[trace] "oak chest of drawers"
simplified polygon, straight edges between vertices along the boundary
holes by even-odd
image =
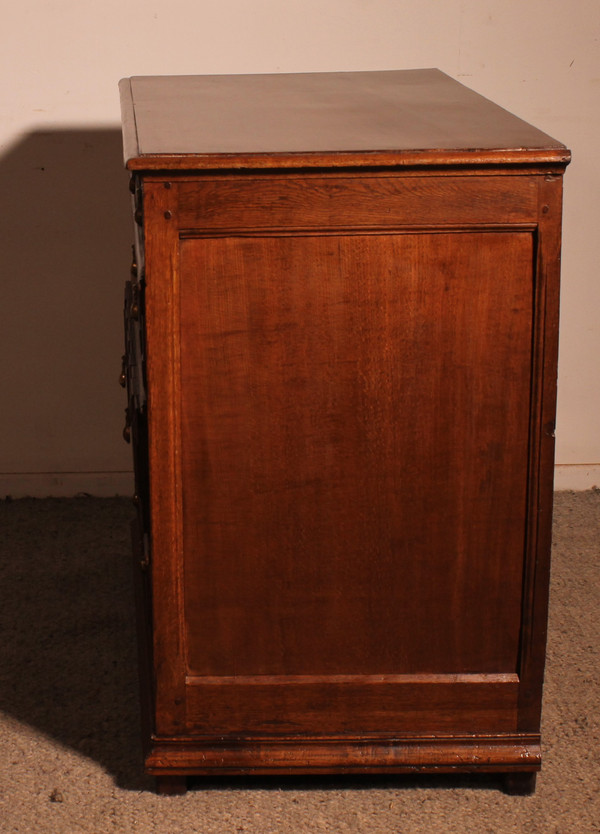
[[[126,165],[132,173],[136,234],[135,261],[126,301],[128,424],[134,451],[138,513],[135,542],[147,768],[164,792],[184,790],[188,774],[490,771],[504,773],[513,790],[531,790],[540,764],[540,722],[547,612],[553,464],[562,175],[570,155],[562,145],[436,70],[251,76],[143,77],[121,81]]]

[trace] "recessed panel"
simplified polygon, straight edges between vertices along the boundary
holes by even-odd
[[[296,234],[190,238],[180,241],[184,618],[188,673],[197,677],[242,676],[515,673],[517,669],[524,551],[531,370],[533,287],[533,240],[531,232],[466,232],[458,233]]]

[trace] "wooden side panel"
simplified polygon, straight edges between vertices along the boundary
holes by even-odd
[[[214,736],[215,732],[235,736],[284,736],[313,735],[359,737],[378,735],[390,737],[436,734],[489,733],[514,732],[516,728],[519,681],[517,675],[463,675],[379,676],[358,675],[354,676],[289,676],[278,679],[268,676],[188,679],[187,710],[187,729],[199,736]]]
[[[519,730],[535,731],[540,727],[547,627],[552,533],[552,520],[558,345],[562,197],[562,177],[548,175],[540,179],[539,200],[539,226],[536,269],[535,331],[530,454],[528,545],[529,560],[526,565],[521,650],[519,672],[521,680],[519,712],[520,718]]]
[[[517,674],[526,523],[533,303],[533,233],[465,231],[461,233],[268,235],[180,240],[181,390],[181,476],[182,480],[185,662],[188,672],[188,728],[197,727],[217,706],[216,688],[202,685],[202,678],[287,675]],[[313,705],[335,689],[305,686],[278,715],[281,722],[304,727]],[[272,711],[273,689],[239,685],[236,701],[250,700],[246,717]],[[233,708],[219,711],[222,733],[241,730]],[[385,721],[402,720],[401,698]],[[508,701],[497,700],[498,716],[513,704],[514,686]],[[368,695],[369,711],[376,713],[377,687]],[[448,710],[458,709],[463,692],[447,701]],[[418,708],[419,689],[412,693],[412,712]]]
[[[500,177],[496,176],[467,177],[463,176],[370,176],[359,173],[351,176],[234,177],[210,177],[197,181],[184,181],[177,184],[179,222],[182,229],[246,229],[265,227],[277,228],[302,225],[310,227],[329,228],[336,226],[396,226],[404,224],[438,226],[469,224],[533,223],[537,217],[538,178],[533,176]]]
[[[181,484],[179,458],[180,389],[179,356],[179,306],[177,302],[178,274],[178,236],[175,201],[171,189],[145,185],[143,207],[145,219],[146,291],[146,361],[148,388],[148,466],[149,470],[153,641],[156,721],[155,732],[166,734],[179,732],[183,727],[185,666],[183,621],[181,514]]]

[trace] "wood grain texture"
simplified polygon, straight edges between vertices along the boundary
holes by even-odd
[[[557,379],[561,240],[560,223],[562,208],[562,177],[546,176],[540,181],[539,202],[539,224],[536,271],[539,277],[536,286],[535,314],[537,319],[535,331],[530,450],[529,507],[520,668],[522,680],[520,710],[520,728],[524,731],[540,727],[550,575]]]
[[[212,735],[216,727],[223,736],[234,737],[253,735],[340,735],[352,739],[358,735],[405,736],[460,733],[483,734],[517,731],[518,676],[462,676],[457,680],[449,680],[450,676],[377,676],[356,674],[351,680],[340,680],[340,676],[306,676],[299,681],[291,675],[284,683],[265,676],[248,681],[243,675],[229,679],[201,678],[189,683],[187,689],[187,732],[199,736]]]
[[[127,119],[126,161],[130,169],[250,167],[302,167],[352,165],[466,164],[566,162],[569,154],[560,143],[445,75],[437,69],[395,71],[227,76],[134,77],[121,82],[125,113],[135,108],[135,126]]]
[[[177,182],[178,217],[182,230],[249,230],[253,228],[312,227],[327,231],[337,226],[376,229],[381,226],[423,225],[437,228],[475,223],[495,225],[536,222],[538,210],[538,177],[528,176],[510,178],[450,176],[445,177],[359,176],[324,176],[304,178],[296,176],[284,177],[212,177],[199,183]]]
[[[434,71],[327,78],[123,82],[125,125],[135,173],[139,255],[146,269],[146,319],[142,323],[147,357],[150,574],[152,593],[152,730],[145,767],[162,779],[158,789],[183,791],[187,773],[295,773],[493,770],[518,773],[525,788],[540,765],[539,734],[548,596],[556,378],[562,169],[570,157],[564,147]],[[299,128],[292,148],[268,120],[280,111],[290,84]],[[316,140],[327,125],[345,142],[325,150]],[[200,109],[184,109],[210,90],[199,135]],[[273,83],[271,97],[249,95]],[[367,113],[374,124],[358,128]]]
[[[158,742],[145,762],[149,773],[207,774],[224,773],[284,774],[458,772],[476,770],[482,772],[534,772],[540,768],[541,759],[539,735],[506,735],[481,737],[397,738],[387,740],[363,738],[352,741],[336,739],[248,739],[242,744],[221,739]]]
[[[172,613],[181,609],[182,589],[181,529],[181,491],[180,464],[176,439],[179,433],[180,395],[179,352],[179,308],[175,301],[178,286],[177,241],[176,223],[166,218],[165,213],[173,212],[175,208],[170,191],[161,185],[153,189],[144,187],[144,213],[159,220],[145,225],[146,281],[146,322],[148,401],[148,429],[153,616],[154,656],[156,688],[155,732],[172,733],[183,727],[184,651],[182,622]]]
[[[512,672],[517,666],[524,527],[531,351],[532,235],[522,233],[222,238],[180,242],[182,301],[182,438],[188,668],[193,674],[254,674],[448,672]],[[497,589],[493,603],[485,593],[491,585]]]

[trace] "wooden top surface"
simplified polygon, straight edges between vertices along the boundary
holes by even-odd
[[[559,142],[434,68],[419,70],[296,74],[133,77],[120,82],[126,164],[131,170],[302,167],[364,165],[516,164],[567,163],[571,155]]]

